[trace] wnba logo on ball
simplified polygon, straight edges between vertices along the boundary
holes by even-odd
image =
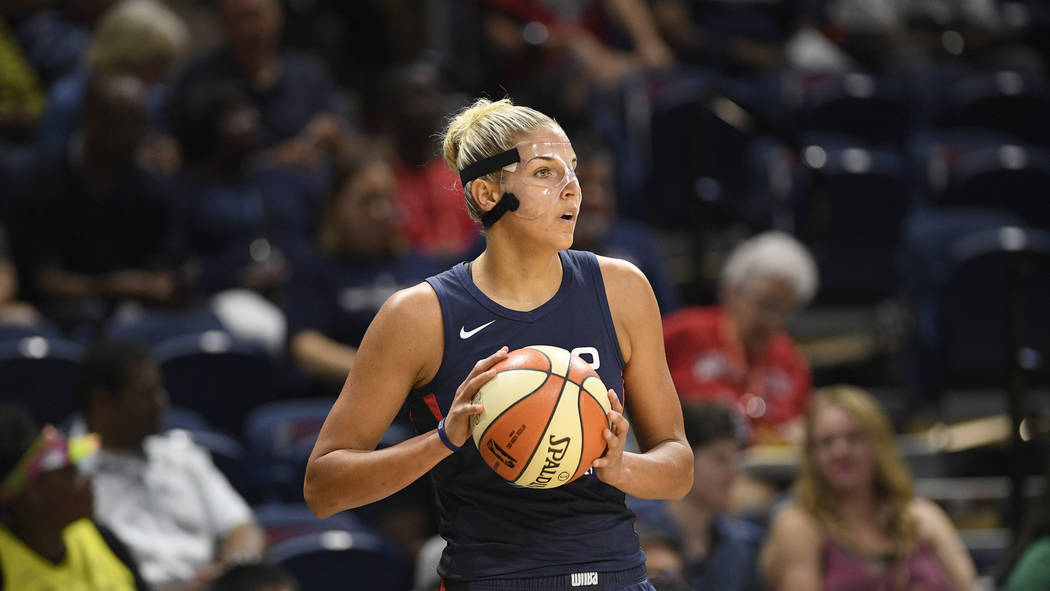
[[[497,459],[509,468],[513,468],[517,465],[517,460],[492,440],[491,439],[487,441],[487,447]]]
[[[555,435],[550,435],[549,438],[545,461],[538,476],[526,486],[531,487],[538,487],[542,488],[547,486],[555,475],[562,462],[571,443],[571,437],[564,437],[559,439],[555,439]],[[564,481],[568,479],[568,473],[558,474],[558,480]]]

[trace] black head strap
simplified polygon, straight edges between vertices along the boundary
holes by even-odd
[[[512,148],[498,154],[482,159],[467,166],[460,172],[461,185],[465,188],[469,182],[490,173],[500,169],[504,166],[520,161],[520,156],[516,147]]]
[[[514,194],[509,192],[505,192],[495,206],[490,210],[481,216],[481,220],[483,227],[487,228],[492,226],[497,221],[508,211],[514,211],[518,209],[520,202]]]

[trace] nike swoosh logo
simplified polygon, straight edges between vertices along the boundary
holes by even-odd
[[[461,327],[460,334],[460,339],[467,339],[490,325],[496,321],[494,320],[479,326],[469,331],[465,330],[465,326]]]

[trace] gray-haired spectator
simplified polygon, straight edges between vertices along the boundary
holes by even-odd
[[[753,430],[752,438],[755,442],[793,440],[800,433],[801,417],[811,398],[811,373],[808,363],[785,330],[787,322],[797,310],[809,302],[816,292],[818,279],[815,263],[805,247],[792,237],[780,232],[767,232],[741,243],[730,255],[724,267],[721,280],[721,305],[709,307],[690,307],[667,316],[664,322],[665,344],[670,370],[680,397],[686,401],[709,400],[729,405],[749,419]]]

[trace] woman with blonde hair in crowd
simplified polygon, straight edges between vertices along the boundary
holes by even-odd
[[[943,511],[933,502],[915,496],[912,479],[897,450],[890,421],[876,400],[867,392],[847,385],[820,389],[807,416],[804,447],[796,483],[794,502],[776,516],[760,562],[767,587],[774,591],[816,590],[947,590],[968,591],[976,588],[975,568],[959,536]]]
[[[69,75],[57,81],[51,89],[46,110],[37,132],[37,144],[44,153],[51,153],[64,149],[76,130],[87,82],[93,72],[117,71],[135,76],[150,88],[150,119],[155,128],[159,128],[166,81],[185,54],[190,35],[187,26],[180,16],[159,0],[122,0],[115,3],[103,13],[95,27],[83,64]],[[155,167],[171,172],[179,163],[177,150],[169,138],[157,135],[144,145],[139,156]]]

